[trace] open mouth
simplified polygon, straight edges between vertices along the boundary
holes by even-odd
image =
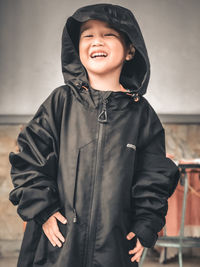
[[[107,53],[103,52],[94,52],[89,56],[92,58],[103,57],[107,57]]]

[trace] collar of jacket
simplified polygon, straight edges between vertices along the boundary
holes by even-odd
[[[73,94],[79,102],[83,104],[83,105],[93,109],[98,109],[98,107],[102,105],[102,104],[105,99],[109,102],[108,107],[112,109],[113,110],[120,110],[128,107],[129,105],[137,103],[140,101],[140,95],[130,90],[124,91],[101,91],[93,88],[86,83],[86,82],[78,80],[69,80],[67,84],[71,89]]]

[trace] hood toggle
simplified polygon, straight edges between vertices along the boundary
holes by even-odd
[[[138,93],[132,93],[134,94],[128,93],[125,94],[132,96],[131,97],[133,98],[134,102],[138,102],[140,99],[140,97]]]
[[[99,115],[98,117],[98,121],[102,123],[107,123],[107,110],[106,106],[108,102],[108,99],[104,99],[103,101],[103,105],[102,110]]]

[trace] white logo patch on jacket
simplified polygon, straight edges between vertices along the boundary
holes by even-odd
[[[136,150],[136,146],[133,144],[129,144],[128,142],[127,147],[134,149],[135,150]]]

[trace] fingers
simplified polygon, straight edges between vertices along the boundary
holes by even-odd
[[[65,224],[67,221],[68,220],[64,217],[58,212],[57,212],[51,216],[43,225],[42,227],[45,234],[51,243],[55,248],[56,244],[59,248],[60,247],[63,245],[61,244],[65,242],[65,239],[61,233],[58,226],[57,221],[57,217],[60,219],[58,220]]]
[[[129,251],[129,254],[134,254],[140,251],[143,247],[140,242],[138,238],[136,244],[136,245],[134,249]]]
[[[65,224],[67,223],[67,219],[59,212],[57,212],[53,214],[54,217],[62,223]]]
[[[130,240],[134,237],[135,237],[135,233],[131,232],[127,235],[127,239]]]
[[[134,255],[131,259],[132,262],[137,261],[135,262],[139,262],[143,251],[144,249],[144,248],[140,242],[138,238],[136,244],[136,245],[134,249],[130,250],[129,252],[130,256],[131,254],[135,254]],[[133,238],[136,235],[132,232],[131,232],[127,235],[127,239],[129,239],[129,240]]]
[[[53,245],[56,246],[57,244],[58,247],[62,247],[62,244],[60,240],[57,235],[53,232],[51,234],[51,238],[53,242]],[[62,239],[63,241],[63,236]]]
[[[61,247],[62,245],[62,244],[58,238],[52,230],[50,230],[47,236],[49,240],[54,247],[56,246]]]
[[[133,257],[131,259],[132,262],[137,261],[135,262],[139,262],[144,248],[141,248],[141,249],[137,251]]]

